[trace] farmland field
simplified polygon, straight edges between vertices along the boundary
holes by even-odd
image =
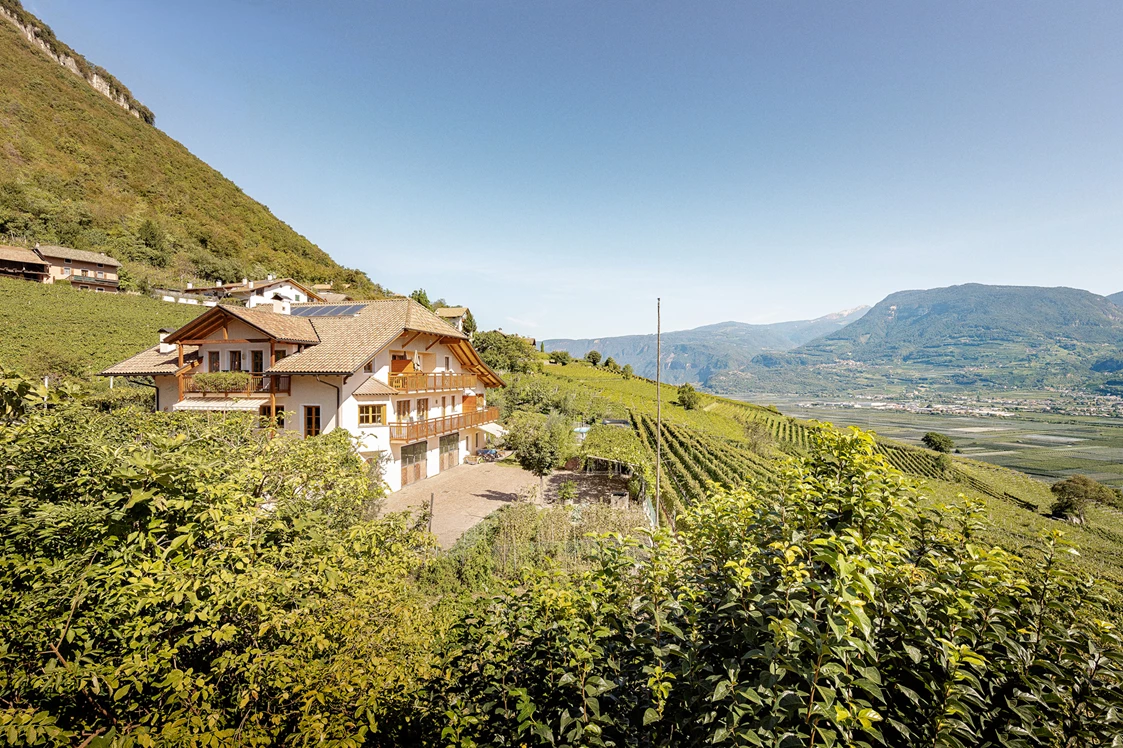
[[[800,419],[814,419],[842,426],[855,425],[896,441],[917,445],[925,432],[936,431],[950,436],[963,456],[1017,470],[1046,481],[1052,481],[1074,474],[1082,474],[1114,487],[1123,487],[1123,419],[1104,417],[1020,412],[1007,417],[933,415],[869,408],[811,406],[780,402],[779,409],[784,413]]]
[[[1082,552],[1074,561],[1078,569],[1107,581],[1115,591],[1123,590],[1123,512],[1107,506],[1091,505],[1085,526],[1075,526],[1048,517],[1052,497],[1048,486],[1056,477],[1080,471],[1114,485],[1123,484],[1123,466],[1110,458],[1123,450],[1123,423],[1103,418],[1020,414],[1010,418],[930,416],[901,412],[846,408],[801,408],[791,404],[764,406],[703,394],[701,408],[688,411],[676,404],[677,387],[663,385],[663,481],[664,511],[669,514],[704,497],[712,484],[731,486],[754,480],[767,482],[787,457],[807,452],[814,434],[812,419],[877,432],[877,450],[895,467],[918,482],[925,506],[938,508],[961,501],[961,496],[983,501],[988,522],[984,534],[988,540],[1020,555],[1034,556],[1040,547],[1039,532],[1060,527]],[[546,366],[546,379],[562,389],[582,391],[626,410],[650,460],[654,461],[656,426],[655,384],[638,378],[626,380],[619,375],[578,362],[569,366]],[[950,434],[962,452],[952,457],[950,466],[941,465],[935,452],[920,447],[920,438],[927,430]],[[1123,609],[1123,594],[1109,593],[1117,606]]]

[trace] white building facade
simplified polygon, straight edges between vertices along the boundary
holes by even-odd
[[[102,372],[104,376],[151,377],[157,386],[157,409],[164,411],[248,411],[277,416],[277,423],[287,431],[309,438],[341,428],[348,431],[359,454],[382,465],[385,482],[392,491],[457,466],[469,455],[486,446],[488,434],[497,433],[498,411],[486,404],[487,389],[504,385],[472,347],[466,336],[409,298],[378,301],[301,305],[276,302],[272,311],[216,306],[178,330],[162,336],[160,344]],[[238,372],[237,391],[219,392],[203,373]]]

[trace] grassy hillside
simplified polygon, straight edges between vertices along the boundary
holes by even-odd
[[[158,330],[163,327],[179,327],[201,313],[202,307],[166,303],[145,296],[104,294],[76,291],[64,285],[50,285],[0,278],[0,364],[38,378],[46,374],[85,378],[108,365],[124,359],[156,343]]]
[[[122,109],[27,41],[12,22],[0,17],[0,238],[10,243],[51,243],[106,252],[124,261],[126,282],[136,287],[157,286],[193,280],[262,277],[268,272],[313,281],[351,283],[353,295],[378,296],[382,290],[358,271],[341,268],[324,251],[300,235],[173,139]]]
[[[1123,513],[1109,507],[1094,506],[1089,512],[1087,524],[1081,528],[1047,517],[1052,500],[1048,484],[1019,472],[953,455],[949,466],[942,466],[934,452],[879,437],[880,451],[896,468],[923,483],[930,507],[955,502],[960,494],[985,502],[988,520],[986,539],[1019,554],[1035,555],[1041,547],[1037,532],[1061,527],[1082,550],[1076,566],[1112,584],[1112,598],[1122,605],[1123,601]],[[701,409],[687,411],[675,404],[676,387],[663,385],[664,484],[665,506],[689,506],[708,494],[710,481],[732,485],[751,478],[768,480],[784,457],[806,452],[810,444],[813,423],[785,416],[772,408],[706,395]],[[569,401],[580,395],[600,397],[609,404],[600,410],[618,408],[629,413],[635,429],[648,449],[648,458],[654,462],[655,414],[655,384],[641,379],[626,380],[617,374],[583,364],[547,367],[546,377]]]
[[[725,322],[683,331],[663,333],[663,353],[664,375],[669,383],[705,382],[719,372],[744,368],[757,355],[767,351],[782,352],[837,330],[862,316],[868,308],[862,307],[815,319],[758,325],[735,322]],[[650,378],[655,377],[656,341],[654,335],[633,335],[591,339],[559,339],[543,341],[547,351],[564,350],[579,358],[591,350],[596,350],[606,357],[613,357],[620,365],[631,364],[638,375]]]

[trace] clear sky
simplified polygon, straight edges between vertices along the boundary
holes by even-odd
[[[756,323],[804,318],[877,301],[892,291],[968,282],[1075,286],[1106,294],[1123,288],[1123,2],[722,2],[477,0],[374,2],[355,0],[23,0],[67,43],[120,78],[156,114],[159,126],[341,262],[402,293],[424,286],[431,297],[471,306],[481,324],[538,337],[591,337],[652,330],[655,296],[663,296],[664,329],[681,329],[730,319]]]

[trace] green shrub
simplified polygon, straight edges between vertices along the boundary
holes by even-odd
[[[922,438],[922,443],[928,448],[934,451],[942,453],[951,453],[954,449],[954,441],[948,436],[935,432],[926,432]]]
[[[488,597],[454,628],[446,669],[451,679],[433,684],[432,734],[451,744],[480,745],[501,734],[513,745],[703,746],[716,744],[786,746],[1110,746],[1123,729],[1123,646],[1113,627],[1087,612],[1095,590],[1060,567],[1064,545],[1055,532],[1046,536],[1045,558],[1033,566],[978,540],[980,507],[974,504],[919,513],[916,489],[876,453],[869,434],[817,431],[809,458],[793,460],[774,485],[724,490],[680,513],[675,534],[659,531],[649,545],[608,536],[600,544],[600,564],[585,575],[539,572],[504,594]]]
[[[197,388],[205,392],[231,393],[248,391],[252,383],[252,374],[245,372],[235,371],[227,372],[207,372],[194,375],[193,380]]]

